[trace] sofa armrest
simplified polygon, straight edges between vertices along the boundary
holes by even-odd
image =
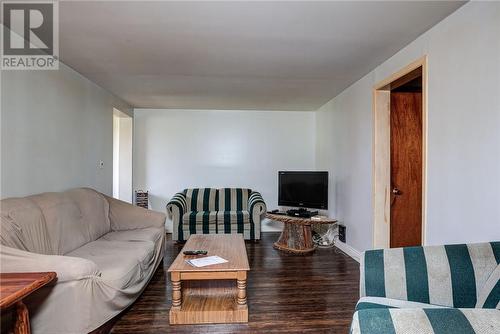
[[[166,208],[168,216],[169,219],[173,220],[177,220],[178,217],[182,218],[182,215],[187,212],[187,202],[186,197],[184,193],[176,193],[167,204]]]
[[[166,209],[168,217],[172,222],[173,227],[172,232],[172,240],[179,241],[179,240],[183,241],[183,237],[184,235],[182,227],[182,219],[183,215],[187,212],[187,202],[186,195],[180,192],[175,194],[167,204]]]
[[[123,201],[108,197],[107,197],[110,207],[109,214],[111,225],[111,229],[114,231],[153,227],[164,227],[165,223],[165,215],[162,213],[142,208]]]
[[[79,280],[93,276],[98,277],[101,275],[99,269],[95,263],[89,260],[81,258],[55,255],[48,255],[33,253],[1,245],[0,250],[1,262],[0,266],[3,273],[10,272],[49,272],[53,271],[57,273],[57,282],[62,282]]]
[[[248,203],[248,207],[251,217],[253,221],[260,221],[260,217],[267,211],[266,205],[260,193],[255,191],[253,191],[249,196]]]

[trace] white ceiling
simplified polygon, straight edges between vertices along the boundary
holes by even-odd
[[[227,109],[287,110],[315,110],[462,5],[463,2],[189,2],[142,2],[138,1],[76,2],[60,2],[60,56],[62,61],[98,84],[136,107],[149,108]]]

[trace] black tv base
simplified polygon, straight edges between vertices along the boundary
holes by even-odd
[[[317,215],[320,213],[317,211],[310,211],[306,209],[302,208],[298,209],[291,209],[286,212],[288,216],[291,216],[305,218],[309,218]]]

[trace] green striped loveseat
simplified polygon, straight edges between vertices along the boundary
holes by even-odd
[[[351,334],[401,334],[421,334],[425,333],[446,334],[500,334],[500,242],[400,248],[367,251],[362,254],[360,268],[360,299],[357,304],[351,327]]]
[[[260,231],[261,217],[266,211],[266,206],[260,193],[246,188],[192,188],[175,194],[167,205],[167,214],[173,222],[173,240],[183,242],[192,234],[220,234],[241,233],[246,240],[260,240]]]

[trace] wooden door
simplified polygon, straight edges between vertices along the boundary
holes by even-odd
[[[391,92],[390,136],[391,154],[391,186],[390,235],[390,247],[401,247],[422,245],[422,181],[423,161],[422,152],[423,148],[422,119],[422,92]]]

